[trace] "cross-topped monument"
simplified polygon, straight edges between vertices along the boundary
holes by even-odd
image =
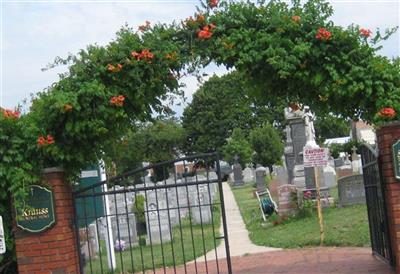
[[[233,166],[233,170],[234,180],[233,185],[237,186],[238,185],[244,185],[243,177],[242,172],[242,167],[240,163],[239,162],[239,158],[237,154],[236,156],[235,154],[234,159],[235,162]]]

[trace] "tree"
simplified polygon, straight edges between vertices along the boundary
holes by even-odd
[[[314,124],[316,135],[317,142],[320,144],[324,142],[327,138],[335,138],[340,137],[349,136],[350,132],[350,120],[346,119],[330,114],[327,115],[317,116]]]
[[[185,136],[183,129],[176,121],[171,120],[161,121],[163,120],[158,120],[153,123],[146,124],[134,132],[132,132],[125,137],[121,143],[122,149],[116,159],[117,166],[120,165],[120,169],[125,170],[132,169],[132,163],[142,162],[146,161],[154,164],[159,162],[171,160],[179,155],[179,148],[184,140]],[[155,168],[155,179],[158,181],[168,177],[168,170],[159,169]]]
[[[234,157],[237,156],[239,157],[239,162],[243,168],[249,163],[251,162],[252,151],[253,152],[249,142],[247,141],[245,136],[242,130],[238,128],[235,128],[231,136],[228,140],[227,144],[223,146],[222,150],[223,152],[224,160],[231,164],[235,163]]]
[[[184,150],[187,154],[220,151],[227,142],[227,138],[231,135],[234,128],[241,128],[246,136],[247,136],[251,129],[264,123],[278,121],[280,125],[283,118],[283,106],[276,107],[271,103],[260,104],[249,97],[251,87],[245,80],[243,75],[237,72],[233,72],[221,77],[213,76],[193,95],[193,99],[189,106],[185,108],[182,118],[182,125],[185,130],[187,135],[187,139]]]
[[[252,130],[249,137],[252,148],[256,152],[253,156],[253,161],[258,164],[269,167],[271,173],[272,171],[272,166],[280,161],[283,154],[284,146],[281,137],[279,133],[271,124],[266,124],[261,127]]]

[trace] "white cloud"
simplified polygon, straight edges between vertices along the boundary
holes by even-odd
[[[193,14],[196,6],[199,2],[195,1],[156,1],[152,2],[146,1],[124,3],[3,3],[3,17],[2,50],[3,57],[2,64],[3,68],[2,77],[3,99],[2,106],[10,108],[15,106],[25,98],[29,97],[29,93],[40,91],[58,79],[57,73],[61,72],[64,68],[42,72],[41,69],[54,60],[56,56],[66,57],[69,52],[75,53],[89,44],[97,43],[103,45],[112,40],[117,30],[126,23],[133,27],[143,24],[145,20],[156,22],[169,23],[177,19],[183,19]],[[375,2],[333,1],[335,14],[332,18],[335,23],[345,26],[354,23],[373,30],[378,27],[383,28],[399,25],[399,2]],[[399,33],[385,43],[385,48],[381,53],[390,56],[399,56]],[[193,93],[198,87],[194,77],[189,77],[183,81],[187,84],[186,95],[190,101]],[[211,66],[205,70],[209,74],[216,72],[220,75],[225,73],[225,69]],[[183,106],[175,109],[178,113],[182,112]]]

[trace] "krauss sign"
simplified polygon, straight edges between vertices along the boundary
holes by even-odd
[[[44,187],[36,185],[29,186],[30,187],[28,196],[25,201],[25,205],[23,209],[17,209],[17,226],[24,230],[35,233],[44,231],[52,226],[55,222],[54,203],[52,191]]]

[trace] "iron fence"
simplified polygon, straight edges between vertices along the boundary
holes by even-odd
[[[223,193],[218,155],[213,153],[193,156],[147,166],[77,190],[73,194],[77,210],[75,223],[80,249],[80,268],[82,273],[131,273],[152,271],[154,273],[232,273],[227,232]]]
[[[392,265],[394,262],[392,255],[388,226],[387,212],[384,191],[384,183],[380,174],[379,155],[377,151],[368,145],[363,145],[361,148],[361,154],[363,169],[363,174],[368,215],[371,243],[373,253]]]

